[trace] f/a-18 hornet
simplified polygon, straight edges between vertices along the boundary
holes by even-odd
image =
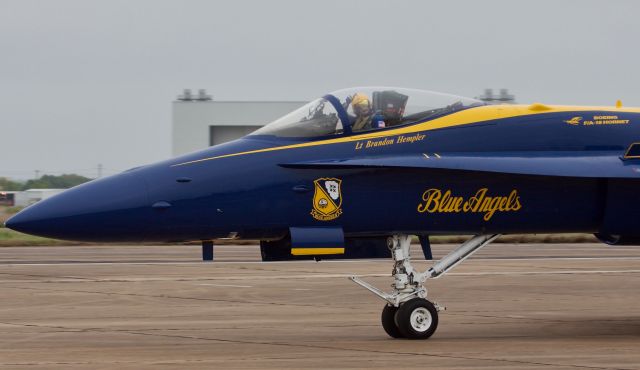
[[[640,243],[640,109],[617,106],[600,107],[533,105],[490,105],[478,100],[431,92],[397,88],[355,88],[330,93],[240,139],[166,161],[134,168],[116,175],[86,183],[28,207],[6,222],[9,228],[36,235],[61,239],[99,242],[202,241],[206,247],[213,240],[225,238],[259,240],[263,260],[346,258],[389,258],[393,259],[392,290],[387,293],[354,276],[352,280],[385,300],[381,326],[394,338],[426,339],[436,331],[440,306],[427,300],[426,282],[439,277],[504,233],[594,233],[603,243],[624,245]],[[429,235],[476,235],[422,272],[411,265],[410,246],[413,237],[418,237],[426,258],[431,259]]]

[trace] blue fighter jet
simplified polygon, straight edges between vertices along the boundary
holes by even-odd
[[[348,89],[328,94],[238,140],[162,162],[134,168],[117,175],[92,181],[30,206],[7,221],[7,227],[30,234],[60,239],[99,242],[201,241],[208,249],[216,239],[259,239],[263,261],[333,258],[389,258],[393,259],[392,291],[385,292],[354,276],[352,280],[385,300],[381,326],[394,338],[427,339],[436,331],[440,306],[427,300],[426,282],[439,277],[502,234],[519,233],[593,233],[606,244],[640,244],[640,108],[623,108],[620,102],[610,107],[553,106],[538,103],[529,105],[488,105],[478,100],[419,90],[380,87]],[[475,235],[424,272],[411,267],[410,246],[413,236],[420,240],[426,259],[431,259],[429,235]]]

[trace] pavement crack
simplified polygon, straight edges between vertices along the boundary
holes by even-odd
[[[264,301],[255,301],[232,299],[209,298],[195,297],[188,297],[168,295],[157,295],[134,293],[106,292],[100,291],[71,290],[51,289],[28,287],[5,287],[10,288],[24,290],[31,290],[53,292],[80,293],[89,294],[97,294],[111,296],[127,296],[132,297],[157,298],[198,301],[217,302],[240,304],[245,303],[245,304],[266,305],[283,306],[306,307],[339,307],[332,304],[306,304],[296,303]]]
[[[127,331],[128,334],[147,336],[155,336],[184,339],[223,342],[238,344],[264,345],[316,349],[326,349],[340,351],[346,351],[368,353],[389,354],[407,356],[419,356],[447,359],[481,361],[486,361],[501,362],[509,364],[530,365],[543,366],[564,367],[577,369],[610,370],[635,370],[630,368],[617,368],[594,366],[571,364],[563,364],[521,360],[517,360],[500,358],[490,358],[467,356],[459,356],[419,352],[374,350],[368,349],[339,347],[324,345],[298,343],[276,342],[250,341],[203,337],[184,335],[149,333],[141,331]]]
[[[62,330],[70,332],[117,333],[144,336],[192,340],[238,344],[257,345],[304,348],[312,349],[384,354],[392,355],[426,357],[459,360],[499,362],[510,364],[544,366],[551,366],[557,368],[590,369],[593,370],[634,370],[631,368],[618,368],[572,364],[566,364],[536,361],[499,358],[469,356],[459,355],[451,355],[422,352],[400,351],[381,350],[343,347],[315,344],[261,341],[242,340],[204,337],[198,336],[174,334],[150,333],[145,331],[133,330],[122,330],[103,328],[88,328],[78,329],[55,325],[44,325],[24,323],[0,322],[0,324],[27,327],[32,327]]]

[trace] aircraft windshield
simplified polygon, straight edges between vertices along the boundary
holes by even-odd
[[[487,104],[478,100],[452,95],[420,90],[399,88],[377,87],[366,87],[340,90],[313,101],[254,132],[252,135],[273,135],[281,137],[317,137],[361,132],[386,128],[424,121],[468,108]]]
[[[260,129],[252,133],[252,135],[274,135],[284,137],[310,137],[330,135],[334,134],[341,133],[343,129],[341,120],[339,119],[337,110],[327,99],[322,98],[313,101],[290,113],[272,122]]]

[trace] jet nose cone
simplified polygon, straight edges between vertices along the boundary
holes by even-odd
[[[99,241],[142,240],[146,231],[144,219],[151,208],[148,201],[146,185],[141,176],[126,173],[93,181],[68,190],[62,193],[29,206],[9,219],[5,224],[10,229],[34,235],[59,239],[86,241]]]
[[[11,217],[5,222],[5,226],[10,229],[21,232],[29,233],[30,228],[29,226],[33,224],[33,222],[41,218],[38,216],[38,212],[33,212],[34,206],[29,206]]]
[[[14,215],[7,220],[4,225],[8,228],[16,231],[20,231],[19,228],[21,226],[19,226],[21,222],[17,216],[18,215]]]

